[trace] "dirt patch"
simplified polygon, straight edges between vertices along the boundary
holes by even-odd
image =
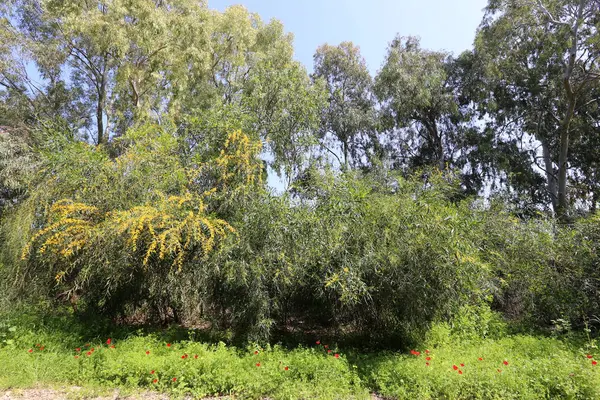
[[[117,390],[100,393],[76,387],[54,389],[44,388],[22,389],[16,389],[0,391],[0,400],[10,400],[14,399],[23,400],[54,400],[65,399],[76,400],[80,399],[97,400],[147,400],[168,400],[169,396],[164,394],[149,392],[142,392],[134,394],[122,394]]]

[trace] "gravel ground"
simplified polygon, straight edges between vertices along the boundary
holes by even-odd
[[[0,391],[0,400],[10,400],[14,399],[25,400],[47,400],[70,399],[107,400],[147,400],[169,400],[168,396],[164,394],[149,392],[143,392],[132,395],[132,394],[123,395],[117,390],[111,393],[104,393],[100,395],[88,390],[83,390],[79,387],[69,387],[54,389],[44,388],[22,389],[16,389],[4,391]]]
[[[14,399],[23,400],[79,400],[83,399],[90,400],[170,400],[168,395],[152,392],[142,392],[134,394],[122,394],[117,390],[111,392],[106,392],[100,395],[92,391],[83,389],[80,387],[66,387],[57,389],[43,388],[0,390],[0,400],[10,400]],[[210,397],[202,400],[226,400],[231,399],[228,397]],[[371,400],[383,400],[383,398],[372,393]]]

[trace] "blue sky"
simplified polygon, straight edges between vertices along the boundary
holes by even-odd
[[[336,45],[343,41],[350,41],[359,46],[373,77],[381,67],[385,56],[388,44],[396,34],[420,36],[422,48],[450,51],[456,55],[472,46],[476,30],[482,19],[487,0],[286,0],[208,0],[209,7],[222,11],[229,6],[242,3],[250,12],[256,12],[266,21],[275,18],[283,22],[286,30],[294,34],[295,57],[312,72],[313,55],[317,47],[325,43]],[[274,173],[269,170],[268,185],[280,193],[284,188],[284,182]]]
[[[257,12],[265,21],[274,18],[282,21],[287,31],[292,32],[295,37],[296,58],[303,63],[311,72],[313,54],[318,46],[325,43],[336,45],[343,41],[350,41],[359,46],[373,76],[382,64],[388,44],[396,34],[420,36],[422,47],[434,50],[446,50],[457,54],[472,46],[476,29],[481,21],[487,0],[292,0],[208,0],[210,8],[222,10],[231,5],[242,4],[252,12]]]

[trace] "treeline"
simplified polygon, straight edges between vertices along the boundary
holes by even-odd
[[[358,48],[349,42],[317,48],[312,75],[294,59],[292,37],[277,20],[266,23],[240,6],[218,12],[197,1],[118,0],[106,2],[12,0],[0,5],[0,145],[1,281],[5,300],[70,299],[80,310],[131,320],[192,322],[205,320],[242,338],[268,340],[277,331],[325,329],[392,340],[415,341],[435,322],[456,320],[485,336],[501,326],[490,307],[523,326],[543,328],[560,319],[576,326],[595,326],[598,314],[598,247],[600,240],[596,211],[600,197],[598,167],[600,60],[598,0],[524,2],[513,0],[490,0],[475,38],[474,48],[459,55],[423,49],[415,37],[395,37],[375,78],[370,74]],[[277,173],[286,180],[285,194],[274,196],[265,185],[267,173]]]

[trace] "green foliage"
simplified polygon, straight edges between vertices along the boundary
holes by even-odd
[[[431,360],[426,364],[424,350],[419,357],[411,356],[380,355],[368,360],[363,368],[369,373],[368,384],[385,397],[403,399],[417,398],[428,399],[446,398],[517,399],[586,398],[594,398],[599,395],[598,388],[599,372],[583,352],[570,344],[551,339],[537,338],[526,336],[515,336],[496,340],[488,340],[465,344],[454,342],[441,345],[436,348],[429,348]]]
[[[190,395],[200,398],[213,395],[230,395],[239,398],[257,399],[261,398],[286,399],[318,398],[322,399],[367,398],[374,392],[389,399],[432,398],[491,398],[514,399],[595,398],[599,396],[600,372],[587,356],[596,357],[598,353],[585,351],[578,340],[565,341],[529,336],[512,336],[499,339],[487,339],[466,343],[453,339],[445,343],[427,342],[418,347],[419,355],[384,352],[368,354],[349,350],[326,342],[287,349],[280,346],[261,346],[252,344],[244,348],[195,341],[196,332],[189,330],[187,338],[174,339],[170,332],[106,331],[100,326],[78,321],[70,316],[22,312],[18,314],[2,315],[0,327],[10,327],[11,343],[0,342],[0,388],[26,387],[33,385],[70,385],[157,391],[176,396]]]

